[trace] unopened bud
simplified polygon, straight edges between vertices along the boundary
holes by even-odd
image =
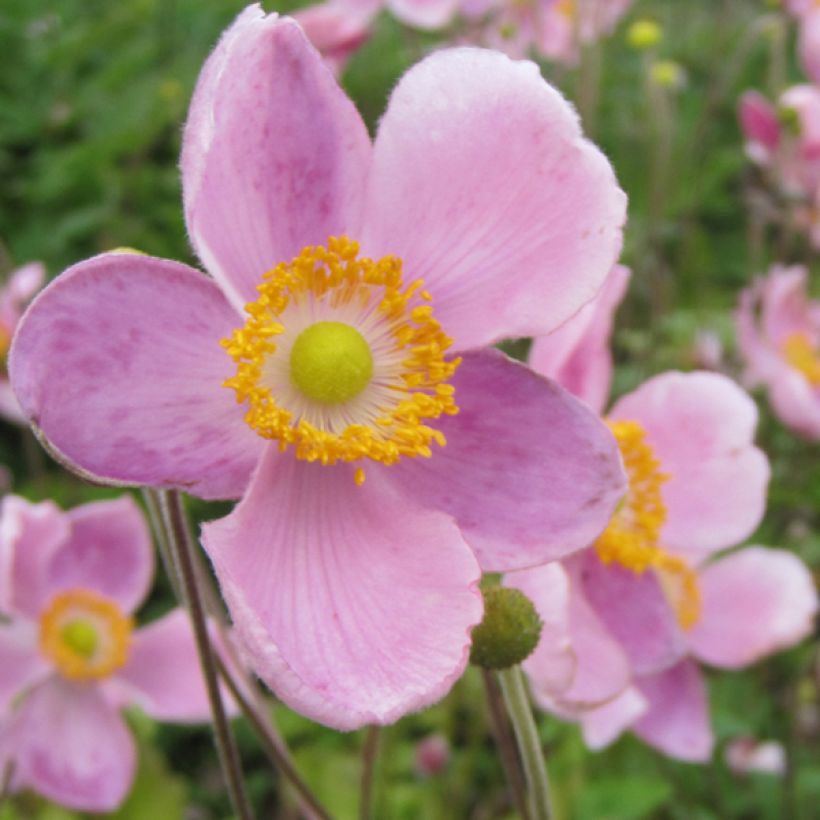
[[[540,638],[542,622],[532,602],[520,590],[499,586],[494,586],[483,590],[485,609],[483,621],[472,631],[471,663],[486,669],[504,669],[520,663],[534,651]]]
[[[636,21],[627,29],[627,41],[630,46],[637,50],[646,50],[655,46],[660,42],[663,36],[663,31],[659,24],[651,20],[643,18]]]

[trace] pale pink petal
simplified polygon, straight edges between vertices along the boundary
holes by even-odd
[[[782,358],[764,336],[758,314],[765,283],[757,279],[752,285],[741,292],[735,315],[735,323],[738,346],[745,363],[744,382],[750,388],[765,382],[783,366]]]
[[[708,698],[704,682],[696,663],[688,659],[659,674],[639,679],[636,684],[649,703],[649,710],[633,725],[633,731],[646,742],[670,757],[691,762],[707,762],[711,757],[714,741],[710,723]]]
[[[560,563],[554,562],[536,568],[507,574],[504,579],[504,585],[518,589],[525,594],[534,605],[542,622],[541,635],[536,649],[522,664],[528,676],[532,693],[537,702],[542,693],[548,698],[556,697],[570,686],[575,674],[576,663],[571,641],[569,614],[570,584],[568,576]]]
[[[688,641],[693,652],[703,661],[724,668],[739,668],[752,663],[769,654],[797,643],[811,633],[818,607],[818,598],[811,572],[799,558],[784,550],[750,547],[710,563],[699,573],[699,583],[702,599],[700,619],[688,633]]]
[[[58,459],[86,477],[109,484],[178,487],[205,498],[240,496],[261,450],[260,438],[247,426],[232,391],[221,385],[235,369],[218,342],[242,322],[210,279],[183,265],[137,254],[115,253],[95,257],[66,271],[36,298],[18,328],[10,359],[11,380],[26,415]]]
[[[611,433],[584,404],[556,385],[493,349],[466,354],[452,381],[460,413],[437,420],[434,424],[447,437],[446,447],[436,447],[431,458],[408,459],[380,471],[418,501],[454,516],[485,571],[508,571],[538,565],[562,557],[589,544],[604,528],[626,488],[619,455]]]
[[[361,118],[295,20],[264,14],[257,3],[245,9],[228,29],[202,69],[192,101],[185,130],[181,163],[186,220],[191,241],[204,265],[221,284],[232,303],[238,306],[257,297],[255,288],[266,271],[298,254],[305,245],[325,244],[328,236],[349,232],[357,228],[370,149],[370,139]]]
[[[66,513],[71,525],[71,535],[53,555],[48,566],[48,586],[51,593],[69,589],[79,588],[92,590],[116,601],[125,612],[131,612],[143,601],[150,588],[154,571],[154,556],[151,538],[142,512],[128,495],[115,500],[95,502],[77,507]]]
[[[70,535],[70,525],[68,517],[50,500],[34,504],[21,497],[10,495],[0,501],[0,612],[25,614],[30,620],[35,620],[46,602],[49,590],[48,577],[48,565],[55,552],[66,542]]]
[[[20,406],[8,380],[0,375],[0,417],[14,424],[27,426],[28,422]]]
[[[599,750],[611,744],[638,719],[647,711],[648,705],[646,699],[636,687],[630,686],[610,701],[593,709],[584,712],[579,716],[585,744],[591,749]]]
[[[30,693],[15,717],[17,743],[15,777],[16,785],[30,788],[67,808],[95,812],[113,811],[123,802],[132,783],[137,763],[133,740],[121,717],[104,699],[97,686],[71,683],[55,676]]]
[[[774,266],[762,282],[761,305],[761,330],[768,343],[778,350],[787,337],[795,333],[805,333],[812,339],[816,335],[817,329],[808,308],[807,297],[808,270],[802,266]]]
[[[40,653],[38,647],[38,636],[36,626],[32,623],[17,621],[9,624],[0,623],[0,717],[2,717],[17,695],[38,682],[50,673],[50,666]]]
[[[0,322],[6,326],[6,330],[10,332],[14,329],[24,306],[42,286],[45,280],[45,268],[41,262],[33,262],[25,265],[12,272],[7,283],[0,290]]]
[[[117,683],[125,685],[130,696],[129,701],[137,704],[149,715],[158,721],[197,722],[210,720],[210,710],[189,618],[182,609],[174,609],[170,613],[135,632],[126,666],[117,673]]]
[[[780,420],[798,434],[813,440],[820,439],[820,389],[810,384],[803,374],[783,362],[779,370],[770,374],[768,387],[771,405]]]
[[[395,254],[402,258],[407,279],[423,278],[433,297],[437,317],[459,350],[479,346],[510,336],[543,334],[554,330],[596,294],[619,253],[626,200],[604,155],[581,135],[577,116],[571,106],[542,79],[535,63],[517,62],[490,50],[459,48],[436,52],[408,70],[394,91],[376,137],[369,185],[362,245],[370,255]]]
[[[458,0],[388,0],[388,7],[399,20],[408,25],[423,29],[436,29],[441,28],[448,24],[453,17],[458,6]]]
[[[820,83],[820,7],[812,13],[806,16],[800,27],[798,42],[798,52],[802,67],[808,77],[815,83]]]
[[[566,389],[583,400],[598,413],[602,412],[609,396],[613,365],[610,343],[615,311],[624,297],[631,271],[623,266],[616,264],[596,297],[553,333],[535,339],[529,356],[530,366],[539,373],[556,380]]]
[[[326,62],[333,70],[336,75],[340,74],[350,56],[364,44],[370,35],[374,7],[371,13],[358,13],[347,3],[336,0],[321,3],[303,8],[294,13],[293,17],[299,24],[313,45],[319,50]]]
[[[675,616],[654,573],[650,569],[639,575],[614,563],[605,566],[591,548],[569,560],[571,574],[609,632],[619,642],[629,658],[635,673],[641,675],[650,674],[669,667],[682,657],[686,649],[684,639]]]
[[[668,372],[652,378],[616,403],[610,414],[611,419],[637,420],[647,432],[647,440],[661,464],[661,470],[670,477],[662,486],[663,501],[667,509],[667,520],[661,534],[663,545],[685,554],[699,556],[713,550],[737,544],[755,529],[763,515],[770,471],[766,457],[753,443],[758,411],[751,398],[731,380],[719,374],[707,372],[680,373]]]
[[[756,91],[747,91],[740,98],[739,114],[741,127],[746,139],[756,144],[761,151],[760,158],[768,160],[770,153],[776,150],[779,144],[781,127],[775,109],[763,95]]]
[[[482,607],[476,585],[480,572],[475,559],[449,517],[421,509],[383,483],[377,471],[370,471],[363,486],[355,485],[352,465],[323,466],[298,461],[270,446],[245,498],[228,517],[203,527],[203,543],[212,560],[240,642],[253,668],[284,702],[308,717],[337,728],[350,729],[366,723],[389,723],[444,696],[463,670],[467,659],[470,629],[481,619]]]

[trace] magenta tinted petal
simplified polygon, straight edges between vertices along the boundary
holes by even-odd
[[[708,697],[702,676],[695,662],[687,659],[656,675],[639,679],[637,684],[640,691],[649,703],[649,710],[633,725],[633,731],[646,742],[670,757],[691,762],[705,762],[710,759],[714,742],[709,715]]]
[[[541,564],[561,557],[589,544],[604,529],[625,488],[619,453],[610,432],[584,404],[556,385],[495,350],[467,353],[453,380],[460,412],[433,422],[446,436],[447,446],[435,449],[431,458],[406,459],[381,471],[407,494],[425,505],[453,515],[486,571],[507,571]]]
[[[248,492],[230,516],[203,527],[203,543],[212,560],[240,642],[252,667],[285,703],[308,717],[337,728],[350,729],[366,723],[389,723],[444,696],[463,670],[467,659],[470,629],[481,619],[482,607],[476,584],[480,574],[477,562],[449,517],[419,508],[380,481],[378,472],[370,470],[363,486],[356,486],[350,465],[330,467],[300,462],[270,446]]]
[[[226,301],[215,284],[201,273],[179,264],[127,252],[97,256],[66,271],[37,297],[18,328],[10,359],[11,380],[24,411],[58,458],[80,474],[105,483],[180,488],[204,498],[241,496],[261,448],[260,439],[248,428],[232,391],[221,385],[235,368],[219,344],[242,320]]]
[[[604,566],[593,550],[588,550],[571,559],[571,574],[611,635],[618,640],[629,658],[635,674],[646,675],[667,668],[682,657],[686,649],[684,639],[673,612],[654,573],[650,569],[639,575],[614,563]]]
[[[51,667],[39,652],[37,628],[34,624],[17,621],[10,624],[0,624],[0,717],[4,714],[16,696],[48,675]]]
[[[773,152],[777,147],[780,140],[781,127],[775,109],[765,97],[756,91],[747,91],[740,98],[739,114],[741,127],[747,140],[756,143],[767,152]]]
[[[639,718],[647,711],[648,703],[637,687],[630,686],[610,701],[593,709],[583,712],[580,716],[584,740],[589,749],[599,750],[611,744]]]
[[[784,550],[750,547],[710,563],[699,573],[699,585],[702,598],[701,617],[687,636],[693,653],[706,663],[725,668],[738,668],[748,665],[773,652],[793,645],[811,633],[818,607],[817,592],[809,569],[798,557]]]
[[[168,614],[135,632],[126,666],[117,673],[117,683],[127,687],[130,702],[136,703],[149,715],[158,721],[197,722],[210,720],[210,710],[189,618],[183,610],[175,609]]]
[[[496,51],[462,48],[437,51],[407,71],[394,91],[376,135],[366,208],[363,248],[372,255],[394,254],[402,258],[408,279],[423,278],[432,295],[438,319],[459,350],[482,346],[508,336],[544,334],[555,329],[595,295],[619,255],[626,200],[604,155],[582,137],[576,112],[541,76],[534,62],[515,62]]]
[[[328,236],[356,230],[371,148],[369,137],[361,118],[295,20],[266,14],[255,4],[247,8],[228,29],[202,69],[187,118],[181,163],[187,229],[198,255],[237,307],[254,298],[263,273],[298,254],[305,245],[325,244]]]
[[[66,807],[82,811],[101,812],[113,811],[123,802],[132,783],[136,764],[134,743],[121,717],[104,699],[97,686],[70,683],[55,676],[31,692],[15,717],[15,731],[17,739],[15,781],[18,785],[30,788]]]

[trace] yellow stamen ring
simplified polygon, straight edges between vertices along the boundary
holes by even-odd
[[[237,373],[223,384],[235,391],[238,403],[249,403],[245,421],[262,437],[278,441],[282,451],[293,445],[297,459],[330,464],[368,459],[391,465],[404,456],[431,456],[431,444],[445,445],[444,435],[424,421],[458,413],[450,380],[461,360],[445,360],[445,353],[452,343],[433,316],[431,298],[420,279],[403,286],[401,259],[388,256],[375,261],[358,255],[358,244],[345,237],[330,237],[326,246],[307,247],[289,263],[282,263],[264,274],[257,301],[247,304],[248,322],[221,343],[237,366]],[[266,367],[277,352],[277,340],[286,330],[289,316],[311,314],[317,304],[331,316],[348,316],[358,311],[389,340],[388,358],[396,363],[396,375],[379,387],[380,400],[376,412],[360,420],[352,411],[352,420],[340,430],[312,421],[285,407],[266,381]],[[311,323],[292,344],[289,362],[290,381],[308,406],[340,407],[369,389],[374,365],[367,362],[366,338],[355,325],[335,320]],[[345,350],[332,355],[346,359],[346,374],[334,375],[332,363],[322,364],[322,350],[327,351],[328,334],[337,336],[334,346]],[[357,484],[365,479],[360,467],[356,473]]]
[[[661,488],[670,476],[661,472],[661,466],[646,438],[645,430],[636,421],[607,421],[619,447],[628,479],[627,494],[605,530],[595,543],[595,549],[603,564],[617,563],[639,575],[651,567],[656,571],[667,598],[675,611],[680,625],[686,630],[695,624],[700,614],[700,595],[696,574],[683,559],[669,554],[659,544],[661,531],[667,516]]]
[[[63,676],[74,681],[100,680],[107,677],[126,664],[134,621],[121,610],[115,601],[90,590],[74,589],[56,595],[40,618],[40,649],[54,664]]]
[[[795,332],[786,337],[782,344],[782,352],[789,365],[800,372],[812,386],[820,386],[820,356],[811,341],[805,333]]]

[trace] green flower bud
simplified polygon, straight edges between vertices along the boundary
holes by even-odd
[[[637,50],[645,50],[656,46],[661,40],[663,36],[662,28],[654,21],[647,19],[639,19],[630,26],[627,32],[627,40],[630,46]]]
[[[473,629],[470,662],[485,669],[504,669],[520,663],[534,651],[540,638],[542,622],[532,602],[518,589],[494,586],[483,590],[485,609],[483,621]]]

